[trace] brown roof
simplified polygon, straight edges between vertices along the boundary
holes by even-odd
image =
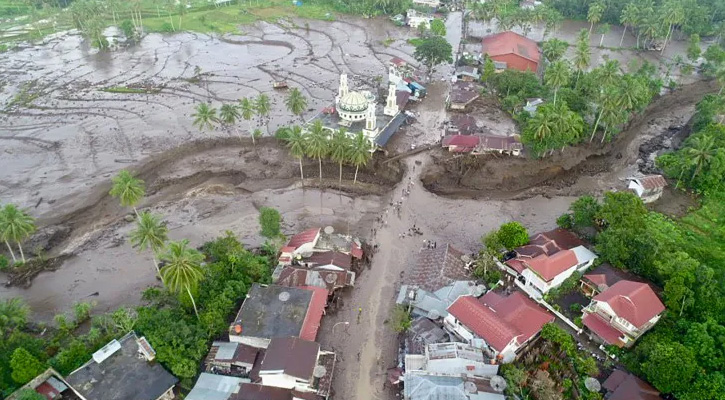
[[[292,400],[292,394],[290,389],[279,388],[270,386],[264,386],[259,384],[249,383],[242,383],[240,387],[239,393],[233,393],[228,400]]]
[[[327,289],[330,291],[350,285],[351,285],[354,274],[352,271],[311,270],[289,266],[283,268],[275,283],[281,285],[293,287],[308,286],[314,286]]]
[[[406,276],[406,284],[416,286],[432,292],[441,288],[457,280],[466,280],[470,278],[470,274],[465,268],[465,262],[460,258],[465,254],[450,245],[443,246],[433,249],[424,248],[420,250],[417,260],[412,272]]]
[[[662,175],[650,175],[638,179],[645,190],[651,190],[657,188],[666,187],[667,183],[665,179]]]
[[[466,114],[454,114],[450,119],[450,123],[460,132],[466,134],[470,133],[475,130],[477,127],[475,118],[473,116]]]
[[[317,358],[320,347],[318,343],[301,339],[296,337],[288,337],[284,338],[273,338],[268,345],[264,358],[261,364],[260,373],[267,371],[281,371],[285,374],[298,378],[311,381],[314,368],[317,364]]]
[[[620,280],[627,279],[627,275],[623,271],[616,268],[607,263],[603,263],[586,274],[581,279],[590,283],[600,291],[603,291],[610,287]]]
[[[292,236],[286,247],[297,249],[299,247],[304,244],[313,242],[317,236],[320,232],[320,228],[313,228],[308,230],[307,230]]]
[[[468,104],[479,97],[480,97],[480,92],[473,90],[467,90],[454,87],[450,93],[450,99],[451,103],[462,104]]]
[[[616,283],[611,287],[593,298],[595,300],[605,302],[610,305],[618,317],[623,318],[638,328],[640,328],[651,319],[665,310],[664,306],[657,296],[648,284],[639,282],[623,280]]]
[[[330,392],[334,368],[336,361],[336,355],[333,353],[322,353],[319,357],[318,365],[325,367],[325,375],[319,378],[317,386],[317,394],[327,397]]]
[[[521,149],[523,148],[521,144],[515,137],[511,136],[482,135],[481,135],[481,146],[483,150],[488,150],[490,149],[507,151],[517,149]]]
[[[553,321],[554,317],[542,309],[520,292],[516,292],[506,297],[491,291],[479,299],[469,295],[461,296],[448,308],[448,312],[478,336],[484,339],[491,347],[500,352],[516,337],[519,344],[524,343],[540,331],[544,324]]]
[[[352,255],[333,251],[327,251],[325,252],[315,252],[310,256],[305,258],[300,262],[313,264],[318,266],[331,265],[347,270],[351,269]]]
[[[538,63],[540,59],[540,54],[538,46],[536,42],[523,36],[511,31],[506,31],[483,38],[482,43],[482,51],[487,54],[493,57],[508,54],[515,54]]]
[[[531,236],[528,244],[515,249],[516,253],[520,255],[532,258],[542,254],[550,256],[562,250],[568,250],[586,244],[572,233],[564,229],[558,228],[550,231],[541,233]]]
[[[607,400],[660,400],[659,392],[646,382],[640,379],[634,375],[620,370],[615,370],[602,385],[611,394]]]
[[[218,342],[214,342],[207,356],[206,361],[209,362],[225,362],[227,363],[236,362],[248,364],[254,364],[256,358],[260,349],[240,343],[232,343],[237,346],[231,358],[225,358],[225,355],[220,355],[219,352],[220,345],[226,346],[231,344],[224,342],[220,343]]]

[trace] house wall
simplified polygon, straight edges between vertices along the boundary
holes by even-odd
[[[502,362],[507,363],[512,362],[515,358],[515,352],[520,347],[515,338],[504,347],[501,352],[500,352],[493,348],[483,339],[472,332],[452,315],[448,314],[443,320],[444,326],[446,329],[453,333],[465,342],[470,344],[473,339],[480,339],[488,353],[491,353],[490,356],[495,357],[501,356],[503,358]]]
[[[533,286],[543,294],[547,293],[550,290],[559,286],[576,271],[584,271],[592,265],[594,260],[593,259],[586,262],[573,266],[556,276],[549,282],[544,281],[540,276],[528,268],[523,271],[522,275],[525,279],[528,285]]]
[[[502,55],[491,57],[492,60],[506,63],[508,69],[515,69],[521,71],[529,71],[537,73],[538,69],[538,64],[535,62],[515,54],[506,54]]]
[[[414,17],[409,17],[408,20],[408,25],[413,28],[417,29],[420,24],[425,23],[430,27],[430,23],[432,19],[433,18],[427,17],[416,16]]]
[[[314,240],[314,241],[309,243],[305,243],[298,247],[294,252],[295,255],[305,253],[309,253],[313,252],[316,242],[319,237]]]
[[[296,382],[295,378],[283,373],[266,373],[260,372],[259,374],[262,381],[262,385],[276,387],[281,388],[292,389],[296,386]]]
[[[470,330],[462,324],[461,324],[453,315],[449,314],[444,318],[444,327],[462,339],[467,343],[471,343],[469,342],[476,337]]]

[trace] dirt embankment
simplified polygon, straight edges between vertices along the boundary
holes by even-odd
[[[635,117],[621,133],[611,143],[599,145],[599,138],[595,138],[594,143],[567,148],[543,159],[536,159],[496,156],[454,156],[440,149],[432,152],[433,162],[428,165],[421,178],[426,188],[436,194],[470,197],[497,198],[522,198],[540,194],[547,195],[573,185],[582,177],[589,177],[633,164],[640,158],[640,141],[645,131],[654,131],[653,136],[666,132],[672,117],[679,112],[685,121],[689,120],[695,105],[704,95],[717,90],[715,82],[698,81],[657,98],[643,113]]]
[[[222,138],[195,141],[162,153],[129,169],[138,177],[144,180],[147,194],[138,209],[152,207],[157,203],[182,199],[199,186],[219,185],[232,188],[237,195],[244,195],[267,189],[284,188],[299,182],[300,172],[298,161],[290,157],[286,148],[275,138],[261,138],[253,145],[250,139]],[[111,178],[110,174],[107,181],[89,189],[82,199],[76,199],[72,208],[59,208],[58,213],[46,216],[39,220],[40,229],[30,242],[29,248],[42,249],[53,256],[63,253],[74,253],[86,240],[85,234],[119,223],[125,223],[122,218],[130,212],[118,205],[118,200],[110,196]],[[315,160],[304,159],[303,164],[306,187],[334,188],[355,195],[378,194],[385,193],[403,178],[404,165],[398,161],[386,162],[385,158],[377,154],[368,165],[360,168],[357,177],[357,184],[353,185],[355,170],[353,166],[343,165],[342,185],[338,182],[340,166],[323,161],[322,169],[323,179],[319,180],[319,166]]]

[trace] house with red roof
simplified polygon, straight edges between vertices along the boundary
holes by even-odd
[[[650,329],[657,323],[665,309],[665,307],[650,286],[646,283],[624,280],[620,280],[594,297],[589,305],[583,309],[583,315],[582,322],[595,339],[606,344],[622,347],[629,347],[643,334]]]
[[[505,270],[516,277],[528,293],[538,297],[557,287],[576,272],[583,272],[592,265],[597,256],[585,247],[585,243],[570,232],[563,229],[557,229],[537,234],[531,237],[527,245],[514,249],[516,256],[505,262]]]
[[[606,399],[611,400],[661,400],[660,393],[649,384],[630,373],[617,369],[610,375],[602,385],[602,388],[607,391]]]
[[[667,184],[665,178],[661,175],[649,175],[642,177],[633,177],[627,178],[628,183],[628,189],[632,190],[636,195],[642,199],[644,203],[650,203],[655,201],[660,198]]]
[[[465,342],[482,349],[486,355],[505,363],[513,361],[517,353],[538,334],[546,323],[552,322],[555,318],[522,293],[517,291],[505,297],[495,292],[490,291],[480,298],[469,295],[461,296],[447,308],[448,314],[444,320],[444,328]]]
[[[486,54],[500,67],[514,69],[524,72],[529,71],[536,73],[539,71],[540,63],[540,51],[536,42],[526,37],[511,31],[507,31],[484,37],[482,41],[482,54]]]

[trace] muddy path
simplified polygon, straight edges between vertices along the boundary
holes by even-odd
[[[600,144],[598,136],[593,143],[557,151],[551,156],[538,160],[524,158],[498,157],[456,157],[438,148],[431,153],[434,160],[424,172],[421,178],[427,189],[440,195],[496,199],[515,198],[525,198],[537,195],[555,196],[560,195],[577,195],[621,188],[622,180],[638,171],[637,161],[641,156],[639,147],[654,137],[665,134],[670,127],[680,127],[686,125],[694,112],[695,105],[704,95],[718,90],[716,83],[712,81],[697,81],[657,98],[644,112],[634,118],[626,128],[610,143]]]

